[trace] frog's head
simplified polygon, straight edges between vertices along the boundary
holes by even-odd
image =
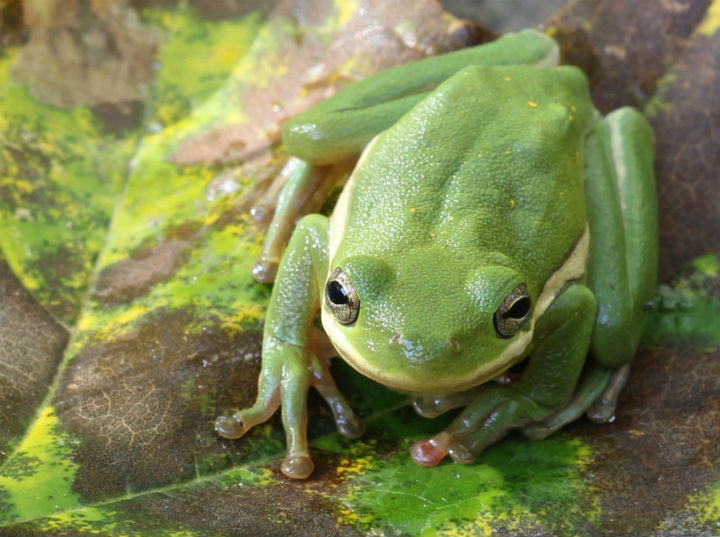
[[[484,382],[503,372],[520,358],[532,337],[534,304],[539,293],[518,270],[495,264],[477,267],[449,252],[415,250],[402,257],[390,260],[363,256],[350,257],[337,264],[327,280],[322,311],[323,326],[344,359],[357,370],[380,383],[402,390],[421,392],[439,392],[459,390]]]

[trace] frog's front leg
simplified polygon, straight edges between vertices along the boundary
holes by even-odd
[[[538,342],[530,351],[530,359],[519,380],[509,385],[487,385],[445,430],[430,439],[416,442],[411,449],[411,457],[419,464],[429,466],[437,465],[447,453],[458,462],[471,462],[489,445],[501,438],[512,429],[522,427],[534,421],[546,418],[569,400],[573,393],[584,364],[590,342],[596,310],[595,298],[588,288],[580,284],[573,284],[562,292],[537,322],[533,340]]]
[[[266,317],[261,371],[258,384],[258,395],[254,406],[236,412],[231,416],[220,416],[216,421],[216,431],[225,438],[238,438],[254,426],[265,421],[281,406],[287,441],[287,453],[281,468],[288,477],[305,478],[313,471],[313,465],[309,453],[306,434],[307,420],[307,389],[313,385],[329,403],[341,433],[353,437],[362,433],[362,425],[336,387],[328,370],[326,362],[317,356],[312,334],[314,320],[318,310],[328,264],[328,219],[318,215],[309,215],[300,222],[292,237],[281,263]]]

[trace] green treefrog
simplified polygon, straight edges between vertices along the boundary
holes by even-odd
[[[225,438],[237,438],[281,408],[288,447],[280,470],[291,478],[306,478],[313,470],[306,437],[308,387],[314,386],[329,404],[340,432],[352,438],[362,434],[363,426],[335,385],[328,368],[329,357],[338,355],[362,374],[389,387],[412,394],[417,413],[432,417],[459,406],[464,409],[446,429],[411,446],[411,457],[421,465],[433,466],[449,454],[456,462],[471,462],[489,445],[516,428],[531,438],[543,438],[584,413],[599,421],[612,421],[617,398],[639,342],[645,306],[655,289],[657,267],[657,213],[653,171],[653,133],[640,112],[625,107],[603,117],[593,107],[585,75],[575,67],[558,65],[558,46],[549,36],[529,30],[507,35],[491,43],[396,67],[355,83],[290,121],[283,130],[283,146],[294,156],[255,276],[262,281],[276,279],[266,317],[258,395],[254,405],[216,420],[216,431]],[[300,218],[283,253],[284,243],[298,215],[294,207],[328,166],[360,155],[330,218],[313,213]],[[314,327],[319,312],[324,333]]]

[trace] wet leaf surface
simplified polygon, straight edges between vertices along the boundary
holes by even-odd
[[[562,43],[564,58],[588,71],[599,108],[607,111],[628,103],[644,109],[656,129],[663,283],[615,423],[601,426],[581,420],[548,440],[531,442],[515,434],[490,449],[475,464],[418,468],[407,453],[413,441],[438,431],[449,418],[427,420],[413,415],[404,397],[364,379],[339,362],[332,367],[340,386],[369,425],[365,438],[351,442],[336,434],[328,408],[312,395],[310,432],[316,469],[309,481],[291,482],[278,472],[285,442],[278,416],[237,442],[219,439],[211,428],[216,415],[254,400],[264,310],[270,289],[253,281],[250,273],[265,229],[247,211],[269,186],[286,158],[278,139],[282,122],[336,90],[381,68],[486,40],[491,34],[455,20],[434,3],[337,2],[147,1],[90,3],[29,0],[0,3],[0,136],[0,533],[7,535],[517,535],[717,535],[720,531],[720,297],[719,102],[717,96],[720,39],[717,2],[573,2],[546,22],[548,31]]]

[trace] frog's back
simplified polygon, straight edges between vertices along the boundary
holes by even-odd
[[[522,66],[472,67],[461,71],[439,87],[400,120],[395,126],[381,134],[365,153],[334,224],[343,228],[342,255],[377,255],[385,257],[424,246],[445,248],[479,263],[495,263],[500,259],[543,282],[562,262],[584,231],[586,218],[583,185],[583,148],[593,111],[584,74],[571,66],[552,69]]]

